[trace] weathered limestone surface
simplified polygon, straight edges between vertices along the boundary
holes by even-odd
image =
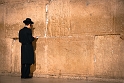
[[[123,61],[124,55],[123,57],[124,53],[122,50],[124,43],[120,38],[120,35],[107,35],[105,36],[96,36],[95,39],[95,48],[94,46],[95,52],[94,59],[95,63],[94,61],[95,65],[95,72],[96,76],[107,77],[112,77],[119,78],[117,77],[122,78],[124,75],[123,76],[124,67],[123,69],[124,63],[123,65],[124,59]]]
[[[40,50],[40,48],[43,53],[44,51],[44,54],[41,54],[41,52],[39,57],[36,51],[36,63],[40,65],[38,66],[35,68],[39,68],[35,70],[40,73],[40,72],[44,72],[50,74],[56,75],[57,73],[57,75],[62,74],[77,74],[92,75],[93,73],[93,68],[92,70],[93,65],[92,62],[93,50],[92,52],[93,46],[93,42],[88,40],[89,39],[93,40],[93,37],[83,37],[79,38],[53,38],[55,39],[51,38],[46,40],[46,42],[37,42],[38,45],[37,46],[43,45],[43,46],[35,50]],[[44,63],[44,64],[41,62],[42,60]],[[42,47],[43,49],[43,50],[41,49]],[[43,64],[41,65],[39,64]],[[42,68],[43,66],[43,70]],[[39,69],[40,68],[42,69]]]
[[[12,48],[12,55],[10,56],[12,56],[11,60],[12,58],[11,65],[12,65],[11,72],[13,74],[19,74],[21,70],[21,61],[20,57],[21,59],[21,54],[20,49],[21,51],[21,44],[17,41],[19,40],[13,40],[11,50]]]
[[[0,43],[0,66],[2,66],[0,69],[0,74],[5,74],[9,73],[13,75],[20,75],[20,69],[21,65],[20,63],[21,49],[21,45],[18,40],[18,31],[24,26],[22,22],[25,18],[30,17],[34,22],[33,36],[41,36],[38,40],[33,42],[35,53],[35,64],[31,66],[31,72],[33,72],[35,76],[39,77],[41,76],[45,77],[49,76],[58,77],[62,77],[67,76],[74,77],[76,76],[80,78],[84,76],[88,76],[113,78],[124,78],[124,58],[123,60],[124,50],[123,52],[124,46],[124,1],[122,0],[66,0],[0,0]]]
[[[3,11],[3,12],[0,13],[0,19],[1,17],[0,22],[0,33],[3,35],[0,35],[0,37],[5,38],[5,35],[4,30],[5,32],[4,26],[4,5],[0,5],[0,11]]]
[[[0,43],[1,41],[0,46],[0,67],[1,65],[0,70],[0,74],[3,73],[5,74],[9,72],[10,74],[12,65],[11,62],[12,64],[11,60],[12,62],[11,58],[12,60],[12,54],[11,56],[12,52],[11,48],[12,46],[12,39],[5,38],[7,39],[4,38],[2,39],[0,39]]]
[[[6,38],[5,37],[6,32],[5,34],[4,22],[4,18],[5,10],[5,5],[1,4],[3,5],[0,4],[0,12],[1,10],[0,17],[0,72],[4,73],[9,72],[11,72],[11,49],[10,51],[12,43],[12,39]]]
[[[69,0],[63,1],[64,0],[61,0],[57,1],[51,1],[48,7],[48,11],[47,16],[48,14],[48,20],[49,22],[47,28],[48,26],[48,36],[56,36],[54,37],[59,36],[61,36],[59,37],[64,36],[70,36],[71,34],[70,33],[71,29],[70,31],[71,27],[70,20],[70,4]]]
[[[34,27],[35,28],[33,33],[35,33],[35,35],[42,36],[44,36],[45,28],[44,30],[45,26],[45,12],[44,14],[45,8],[45,1],[40,1],[42,2],[27,2],[23,3],[19,2],[11,3],[7,3],[6,6],[5,22],[6,36],[7,37],[11,38],[18,37],[18,32],[24,25],[22,23],[25,18],[28,17],[33,18],[31,19],[35,22]]]
[[[79,35],[86,33],[91,33],[96,34],[100,33],[100,34],[104,33],[108,34],[106,33],[112,33],[114,31],[113,24],[113,12],[114,14],[113,10],[116,10],[112,7],[115,5],[112,5],[112,4],[114,0],[113,1],[97,0],[71,0],[70,5],[71,5],[70,9],[71,13],[71,31],[72,29],[71,33],[74,34],[81,34]]]
[[[121,31],[124,35],[124,22],[123,24],[124,18],[123,20],[124,16],[124,12],[122,11],[124,11],[123,6],[124,8],[124,1],[122,0],[117,1],[119,0],[115,1],[117,2],[116,7],[115,20],[114,24],[115,26],[115,31],[120,33]]]

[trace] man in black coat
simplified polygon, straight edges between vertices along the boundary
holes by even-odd
[[[31,28],[32,24],[34,24],[34,22],[32,22],[30,18],[25,18],[27,19],[22,22],[25,24],[25,27],[20,30],[19,33],[19,41],[22,45],[21,46],[21,78],[31,78],[31,76],[29,76],[30,72],[30,67],[33,63],[34,65],[34,51],[32,43],[35,39],[32,35],[32,31]]]

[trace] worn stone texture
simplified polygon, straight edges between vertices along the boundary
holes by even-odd
[[[45,2],[41,1],[43,2],[28,2],[22,3],[18,2],[14,3],[7,3],[6,6],[6,12],[7,10],[5,17],[5,21],[6,37],[7,37],[11,38],[18,37],[18,33],[19,29],[20,29],[24,26],[23,24],[23,20],[27,18],[28,17],[33,19],[31,20],[33,20],[35,24],[34,25],[34,29],[35,29],[33,33],[38,36],[44,36],[45,30],[44,31],[45,25],[45,12],[44,14],[45,8]]]
[[[105,33],[112,33],[114,32],[113,23],[113,15],[114,11],[113,13],[114,8],[112,7],[115,5],[112,5],[113,1],[97,0],[81,0],[75,1],[77,0],[71,0],[70,2],[71,8],[70,6],[71,18],[70,16],[71,20],[71,33],[74,34],[78,34],[80,35],[86,33],[100,34]]]
[[[122,50],[123,46],[124,48],[123,44],[123,40],[120,39],[120,35],[108,35],[104,36],[96,36],[95,39],[95,54],[94,58],[95,64],[95,75],[98,76],[104,77],[119,78],[123,78],[123,74],[124,68],[123,69],[124,63],[123,65],[124,59],[123,61],[124,56],[123,58],[124,52]]]
[[[71,35],[70,32],[70,27],[71,29],[70,24],[70,5],[69,0],[63,1],[64,0],[59,0],[57,1],[51,1],[49,5],[48,3],[48,9],[47,13],[48,17],[47,16],[48,20],[48,26],[47,24],[48,29],[48,33],[47,31],[48,35],[49,36],[56,36],[54,37],[58,36],[62,37],[60,36],[70,36]]]
[[[13,75],[20,75],[20,66],[21,68],[20,59],[21,53],[20,51],[21,45],[18,40],[18,31],[24,27],[23,20],[29,16],[34,22],[33,33],[34,36],[40,36],[40,38],[34,41],[33,44],[35,52],[35,64],[31,66],[31,72],[35,74],[33,75],[38,77],[42,76],[45,77],[49,76],[56,77],[76,77],[76,76],[80,78],[84,76],[88,77],[92,76],[96,77],[117,78],[124,78],[124,62],[123,58],[124,53],[123,48],[124,50],[124,22],[123,24],[124,18],[124,0],[112,0],[108,1],[104,0],[0,0],[0,11],[2,11],[0,14],[0,64],[1,68],[0,69],[0,74],[4,74],[9,73]]]
[[[117,3],[116,6],[115,19],[114,18],[115,22],[114,23],[115,27],[115,31],[119,33],[120,32],[122,32],[124,35],[124,22],[123,24],[124,18],[124,14],[123,10],[124,12],[123,6],[124,8],[124,1],[122,0],[117,0],[118,5]]]
[[[92,75],[93,73],[93,71],[91,67],[92,67],[92,55],[93,43],[94,42],[90,41],[87,40],[90,39],[92,40],[92,37],[82,37],[80,38],[62,38],[48,39],[47,42],[48,43],[46,47],[45,47],[47,51],[47,70],[49,74],[59,74],[57,75],[62,74],[60,75],[65,74],[75,74]]]
[[[4,10],[5,12],[4,8],[5,10],[4,6],[6,5],[0,5],[0,11],[4,11],[0,13],[0,19],[1,17],[0,22],[0,33],[1,33],[0,37],[5,38],[5,34],[4,21],[4,14],[5,14]]]
[[[5,7],[4,9],[5,5],[1,4],[0,5],[0,11],[2,11],[0,14],[0,73],[12,72],[11,71],[11,51],[12,39],[6,38],[5,39],[5,34],[4,21]]]
[[[11,60],[12,58],[11,65],[12,65],[11,72],[13,74],[20,74],[21,70],[21,54],[20,49],[21,51],[21,45],[18,41],[17,39],[16,39],[12,41],[12,45],[11,49],[12,51],[12,55],[10,56],[12,56]],[[18,48],[18,49],[17,50],[17,48]]]
[[[11,48],[12,46],[11,47],[12,43],[12,39],[6,38],[7,39],[3,38],[5,39],[0,39],[0,43],[1,41],[0,46],[0,67],[1,65],[0,70],[0,74],[4,74],[9,72],[10,74],[11,70],[11,66],[12,67],[11,63],[12,59],[11,61],[12,57],[11,53],[12,55],[11,51],[12,52]]]

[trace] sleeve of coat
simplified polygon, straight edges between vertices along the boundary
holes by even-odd
[[[33,31],[29,30],[28,37],[30,42],[33,42],[35,38],[32,36],[32,32]]]
[[[21,29],[19,32],[19,42],[21,43],[22,42],[21,35]]]

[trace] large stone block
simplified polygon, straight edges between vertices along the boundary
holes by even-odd
[[[11,49],[12,50],[11,61],[12,59],[11,64],[11,69],[12,67],[11,73],[16,75],[20,75],[21,69],[21,45],[18,40],[19,39],[15,39],[11,40],[13,41]]]
[[[70,4],[71,6],[70,5],[71,23],[71,33],[74,34],[79,34],[90,33],[97,34],[101,33],[99,34],[106,33],[112,33],[114,32],[113,23],[113,10],[116,10],[112,7],[114,6],[116,6],[112,4],[114,0],[109,1],[101,0],[81,0],[75,1],[77,0],[71,0]]]
[[[64,36],[69,36],[70,34],[70,7],[69,0],[63,1],[65,0],[59,0],[57,1],[51,1],[50,5],[49,3],[48,6],[48,12],[47,10],[48,14],[47,12],[48,18],[47,16],[48,22],[48,26],[47,24],[48,31],[47,32],[48,36],[51,36],[49,37],[54,36],[61,36],[59,37]]]
[[[93,39],[92,37],[84,36],[86,37],[79,38],[67,38],[53,39],[49,39],[48,44],[48,63],[49,61],[48,65],[49,71],[48,71],[49,73],[68,74],[68,73],[71,74],[77,74],[88,75],[92,75],[93,73],[93,68],[91,68],[92,66],[92,56],[94,55],[90,54],[94,51],[92,51],[93,45]],[[83,39],[85,38],[85,40]],[[88,41],[89,40],[91,41]]]
[[[7,3],[6,6],[6,10],[5,21],[6,37],[11,38],[18,37],[18,33],[19,29],[23,28],[24,24],[23,25],[23,20],[24,20],[29,17],[30,18],[31,18],[33,22],[34,20],[34,27],[32,28],[36,28],[34,30],[34,35],[43,36],[45,35],[45,4],[47,3],[43,2],[45,3],[39,2],[41,3],[36,2],[32,2],[28,3],[29,2],[21,3],[17,2],[19,3]]]
[[[94,49],[95,51],[95,56],[94,54],[95,60],[94,58],[95,64],[94,63],[95,67],[95,75],[101,77],[117,78],[123,78],[124,70],[123,68],[124,64],[121,63],[124,63],[123,56],[124,52],[122,52],[122,50],[124,47],[123,43],[124,43],[122,39],[120,39],[120,35],[110,35],[108,36],[96,36],[95,39],[95,45],[94,43],[95,47]]]
[[[11,61],[12,55],[11,56],[12,52],[12,48],[11,50],[12,44],[12,39],[6,39],[8,38],[4,39],[0,39],[0,43],[1,41],[0,46],[0,66],[1,66],[0,70],[0,74],[5,73],[3,74],[10,73],[11,72],[11,68],[12,62],[11,64],[12,59]]]
[[[99,0],[91,1],[93,0],[86,1],[88,0],[69,0],[63,1],[65,0],[61,0],[57,1],[51,1],[51,2],[48,7],[48,36],[64,36],[81,35],[86,33],[91,34],[111,34],[118,33],[118,31],[123,30],[123,19],[123,12],[122,14],[123,8],[123,1],[113,0],[109,1]],[[119,11],[119,13],[116,12]],[[121,12],[121,16],[120,14]],[[118,22],[119,20],[119,24]],[[122,27],[119,27],[120,26]]]
[[[45,74],[52,75],[58,75],[56,76],[62,75],[60,76],[69,74],[72,75],[90,75],[92,76],[94,72],[93,71],[93,41],[93,37],[91,36],[86,36],[84,37],[67,38],[56,38],[40,39],[37,41],[36,58],[36,69],[35,73],[36,77],[38,74],[41,75]]]
[[[36,76],[38,76],[42,75],[47,74],[47,49],[48,49],[46,44],[44,43],[46,43],[46,39],[44,38],[39,38],[38,40],[33,42],[33,45],[35,49],[35,64],[33,66],[33,70]]]

